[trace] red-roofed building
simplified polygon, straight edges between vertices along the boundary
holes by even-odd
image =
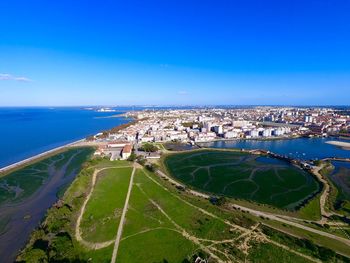
[[[132,152],[132,145],[128,144],[127,144],[123,147],[122,152],[122,159],[128,159]]]

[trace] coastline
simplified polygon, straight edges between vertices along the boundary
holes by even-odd
[[[98,146],[98,143],[87,142],[85,136],[84,138],[68,143],[40,153],[27,158],[22,160],[3,167],[0,167],[0,178],[7,175],[10,172],[17,169],[27,165],[31,163],[31,162],[35,162],[52,154],[56,153],[65,149],[65,148],[72,147],[91,147]],[[111,129],[102,130],[99,132],[110,132],[114,130],[118,130],[126,127],[133,124],[138,121],[136,119],[130,118],[128,123],[122,124],[121,124],[111,128]],[[125,116],[125,113],[119,115],[124,116]],[[118,115],[113,115],[116,116]]]
[[[100,117],[95,117],[95,119],[99,119],[112,118],[116,118],[123,117],[127,118],[127,117],[126,113],[121,113],[123,114],[116,114],[108,116]]]
[[[32,156],[22,160],[0,168],[0,177],[4,176],[11,171],[29,164],[29,163],[37,161],[51,154],[53,154],[63,150],[69,147],[93,147],[98,145],[98,143],[87,142],[85,138],[69,143],[63,145],[43,152]],[[302,136],[296,136],[290,137],[282,136],[280,137],[256,138],[231,138],[227,139],[223,138],[219,138],[207,141],[196,142],[197,146],[198,145],[223,141],[221,142],[239,141],[243,140],[244,141],[264,141],[287,140],[291,140],[295,139],[302,138]],[[110,129],[99,131],[102,132],[110,132],[117,131],[121,129],[129,126],[133,124],[139,120],[134,118],[130,118],[128,123],[122,124],[114,127]],[[350,150],[350,148],[346,147],[343,145],[338,145],[339,142],[335,141],[326,142],[326,143],[336,145],[334,146],[339,146],[347,150]],[[126,117],[125,113],[121,114],[105,117],[97,117],[100,118],[107,118],[122,117]],[[350,143],[343,143],[345,144],[350,145]]]
[[[26,165],[31,162],[39,160],[39,159],[62,150],[68,147],[76,146],[74,145],[76,144],[85,141],[85,138],[57,147],[56,147],[52,149],[35,155],[30,157],[14,163],[1,168],[0,169],[0,177],[4,176],[5,174],[6,173],[10,171]]]

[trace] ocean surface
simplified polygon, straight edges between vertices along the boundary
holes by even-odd
[[[131,120],[124,117],[109,118],[111,116],[127,112],[133,110],[152,109],[152,107],[121,107],[115,108],[116,112],[99,112],[78,107],[57,107],[53,108],[45,107],[19,108],[0,108],[0,168],[62,145],[81,139],[107,129],[129,122]],[[340,157],[350,157],[350,151],[331,145],[325,143],[326,141],[335,139],[325,138],[315,138],[313,139],[301,138],[289,140],[249,140],[221,141],[205,144],[206,146],[220,148],[226,148],[265,149],[281,154],[286,154],[292,157],[302,159],[318,159],[335,156]],[[159,107],[155,109],[172,109],[173,107]]]
[[[101,118],[123,113],[132,109],[130,108],[121,108],[116,112],[98,112],[81,108],[65,108],[61,107],[55,108],[47,108],[38,107],[34,108],[0,108],[0,168],[16,162],[62,145],[81,139],[107,129],[129,122],[131,120],[124,117],[110,118]]]

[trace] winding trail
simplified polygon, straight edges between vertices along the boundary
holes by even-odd
[[[312,171],[313,173],[322,184],[323,184],[324,188],[320,197],[320,209],[322,217],[323,218],[317,222],[322,224],[327,223],[328,223],[328,217],[335,215],[342,216],[342,215],[335,212],[327,212],[325,208],[326,206],[326,202],[327,202],[330,191],[330,186],[328,180],[324,178],[324,177],[320,172],[324,167],[325,165],[323,164],[320,166],[315,167]]]
[[[134,164],[124,205],[115,240],[111,240],[99,243],[94,243],[83,240],[80,225],[85,208],[93,192],[95,186],[98,173],[106,169],[115,169],[131,166],[111,167],[107,167],[95,170],[92,177],[92,186],[82,206],[76,225],[76,239],[90,249],[97,249],[109,246],[114,243],[113,253],[112,254],[111,263],[115,263],[117,258],[119,246],[122,239],[122,236],[125,220],[129,205],[129,201],[134,181],[134,176],[137,166],[138,165]],[[318,260],[304,255],[287,247],[269,240],[261,233],[254,233],[254,229],[248,230],[219,217],[176,196],[178,198],[182,201],[205,214],[224,222],[240,232],[243,244],[241,249],[249,250],[249,243],[251,239],[260,239],[273,244],[315,262],[319,262]],[[210,240],[211,244],[207,246],[203,244],[201,239],[190,234],[176,223],[155,201],[149,198],[149,200],[176,228],[171,230],[180,233],[186,238],[195,243],[219,262],[224,262],[216,253],[222,253],[225,258],[229,259],[228,255],[223,251],[218,251],[214,246],[218,244],[227,242],[228,243],[237,241],[236,239],[219,241]],[[280,216],[270,213],[252,209],[238,205],[232,204],[231,207],[240,209],[248,212],[256,216],[261,216],[312,232],[341,242],[350,245],[350,240],[325,232],[291,221],[295,218],[289,218],[285,216]],[[158,170],[157,173],[162,177],[168,179],[170,183],[180,186],[185,186],[171,178],[163,172]],[[210,196],[204,193],[198,192],[194,190],[187,190],[190,194],[200,197],[208,199]],[[167,191],[170,191],[154,179],[144,172],[145,175],[151,180]],[[145,232],[151,231],[156,229],[147,229]]]
[[[326,237],[339,241],[345,244],[350,246],[350,240],[322,231],[291,221],[291,220],[295,220],[295,218],[286,216],[281,217],[270,213],[252,209],[240,205],[232,204],[232,207],[237,209],[238,208],[244,211],[250,212],[252,214],[256,216],[261,216],[293,226],[313,233]],[[159,170],[156,172],[162,177],[167,179],[168,181],[176,186],[180,186],[186,188],[185,185],[182,184],[176,181],[172,178],[167,175],[163,172]],[[204,198],[209,200],[210,196],[209,195],[201,192],[196,191],[191,189],[191,190],[186,191],[188,192],[195,196]],[[328,193],[324,196],[325,200],[326,200]],[[322,180],[324,180],[323,177]]]
[[[326,179],[325,180],[320,172],[324,167],[324,165],[320,165],[322,166],[317,167],[312,170],[313,174],[317,177],[319,181],[323,184],[324,188],[320,197],[320,209],[322,217],[321,221],[324,221],[324,217],[329,217],[331,214],[325,211],[326,202],[328,198],[328,196],[330,189],[329,185]]]
[[[121,238],[124,225],[126,213],[127,213],[130,196],[133,184],[134,175],[136,170],[136,168],[134,165],[130,180],[129,185],[129,186],[122,214],[118,228],[118,230],[114,245],[113,254],[112,253],[111,263],[117,262],[116,261],[117,254],[119,246],[119,245]]]
[[[205,251],[208,253],[219,262],[223,261],[217,257],[214,252],[220,253],[229,260],[223,262],[232,262],[233,259],[224,251],[215,248],[214,246],[219,244],[226,243],[233,243],[239,240],[244,239],[236,245],[244,254],[248,255],[248,251],[250,247],[249,242],[252,240],[259,240],[262,242],[268,242],[273,244],[299,256],[303,257],[313,262],[321,262],[321,261],[312,257],[303,254],[288,247],[273,241],[267,238],[264,234],[259,231],[255,232],[260,224],[256,224],[256,225],[249,229],[236,225],[211,213],[184,200],[180,197],[170,192],[167,188],[163,186],[154,179],[144,172],[147,177],[159,186],[181,201],[207,215],[214,218],[219,220],[239,231],[241,235],[237,237],[232,239],[220,240],[210,240],[196,237],[188,234],[184,229],[177,225],[163,209],[153,200],[149,199],[170,221],[179,231],[181,231],[183,236],[201,247]],[[206,246],[201,243],[204,242],[210,242],[211,244]],[[157,172],[163,173],[159,171]]]
[[[256,210],[241,206],[240,205],[232,204],[232,207],[238,209],[248,212],[256,216],[261,216],[283,223],[294,226],[295,227],[303,229],[310,232],[339,241],[346,244],[350,246],[350,240],[346,239],[342,237],[331,234],[327,232],[321,231],[301,224],[287,220],[285,215],[283,218],[273,214]]]
[[[84,240],[82,236],[82,232],[80,228],[81,221],[87,204],[90,199],[95,187],[97,177],[100,172],[104,170],[111,169],[128,168],[131,166],[119,166],[117,167],[107,167],[95,170],[92,177],[92,181],[90,190],[87,196],[84,201],[82,206],[80,210],[79,216],[78,216],[75,228],[75,239],[86,247],[90,249],[95,249],[93,250],[104,248],[109,246],[115,242],[114,240],[109,240],[109,241],[94,243],[96,242],[91,242]]]

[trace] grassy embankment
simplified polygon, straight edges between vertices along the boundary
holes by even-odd
[[[95,168],[108,167],[117,167],[129,165],[131,164],[123,161],[113,162],[95,159],[89,161],[84,164],[82,169],[71,185],[68,188],[59,204],[49,209],[45,219],[38,229],[33,232],[29,241],[26,247],[19,256],[17,260],[21,262],[40,262],[59,261],[63,262],[78,261],[87,261],[91,258],[95,262],[108,262],[107,258],[110,260],[113,247],[111,246],[97,250],[90,250],[79,243],[75,238],[75,225],[82,205],[91,186],[93,172]],[[111,215],[110,205],[114,200],[108,200],[107,204],[99,192],[107,189],[107,196],[115,196],[112,192],[118,190],[119,186],[108,183],[110,179],[114,180],[113,175],[108,176],[102,178],[107,179],[97,182],[97,192],[93,196],[92,202],[88,202],[87,207],[87,214],[84,213],[84,218],[87,219],[82,227],[83,233],[88,233],[87,236],[91,235],[91,238],[98,238],[98,231],[91,231],[89,217],[91,216],[103,221],[103,218],[108,219]],[[95,204],[101,206],[92,214],[88,213]],[[105,220],[108,223],[106,229],[115,228],[109,222]],[[110,189],[113,185],[114,189]],[[95,232],[97,236],[94,236]]]
[[[99,177],[90,199],[89,200],[85,209],[80,227],[83,233],[83,239],[90,242],[101,242],[108,241],[115,238],[125,200],[126,194],[128,188],[132,167],[127,168],[111,168],[100,172],[98,176]]]
[[[320,172],[327,180],[330,186],[330,191],[328,199],[327,206],[328,210],[335,211],[340,214],[342,214],[346,216],[350,216],[350,204],[349,193],[345,192],[341,187],[350,188],[350,180],[348,175],[350,174],[350,170],[345,167],[341,167],[335,174],[334,171],[335,167],[333,166],[331,162],[326,162],[324,168]],[[342,184],[339,185],[339,181],[342,181]]]
[[[202,150],[170,155],[164,159],[165,166],[171,175],[183,183],[192,187],[206,192],[238,199],[244,199],[249,200],[263,204],[271,205],[281,209],[293,210],[296,207],[305,199],[314,192],[318,190],[318,185],[316,180],[303,171],[287,164],[281,161],[267,158],[262,161],[255,155],[251,155],[244,153],[235,152]]]
[[[29,197],[39,189],[55,171],[62,169],[62,167],[66,165],[64,174],[69,175],[76,170],[79,170],[82,164],[92,152],[92,148],[73,148],[45,158],[37,162],[33,163],[8,173],[0,178],[0,205],[6,203],[18,203]]]
[[[135,178],[123,233],[118,254],[118,262],[169,262],[191,262],[193,256],[199,254],[204,257],[211,253],[222,259],[231,260],[235,259],[255,261],[262,259],[266,262],[273,262],[277,258],[284,262],[308,262],[308,259],[260,238],[265,236],[269,239],[273,237],[272,233],[264,234],[258,223],[267,221],[239,211],[227,211],[223,208],[214,205],[203,199],[194,197],[177,189],[168,182],[142,169],[137,171]],[[81,206],[91,183],[91,178],[95,167],[108,166],[124,166],[125,162],[112,162],[104,161],[90,161],[84,168],[64,195],[62,204],[49,210],[46,220],[38,230],[33,233],[31,240],[19,259],[30,262],[47,261],[77,261],[110,262],[113,245],[98,250],[88,249],[74,239],[74,226]],[[103,189],[112,194],[113,190],[117,191],[124,184],[106,173],[101,182],[96,184],[97,195],[92,194],[92,202],[98,203],[99,209],[105,211],[104,215],[98,218],[111,216],[111,203],[119,210],[118,202],[107,202],[106,209],[98,191]],[[335,254],[326,249],[316,253],[304,248],[306,255],[313,255],[318,258],[327,257],[327,261],[337,258]],[[87,209],[85,215],[96,216],[101,212]],[[106,240],[111,237],[106,233],[105,237],[96,240]],[[304,243],[300,242],[299,247],[293,249],[299,250]],[[123,176],[115,172],[116,177]],[[124,196],[123,190],[119,195]],[[117,219],[114,225],[118,225]],[[96,228],[101,226],[97,223]],[[230,240],[226,242],[221,240]]]

